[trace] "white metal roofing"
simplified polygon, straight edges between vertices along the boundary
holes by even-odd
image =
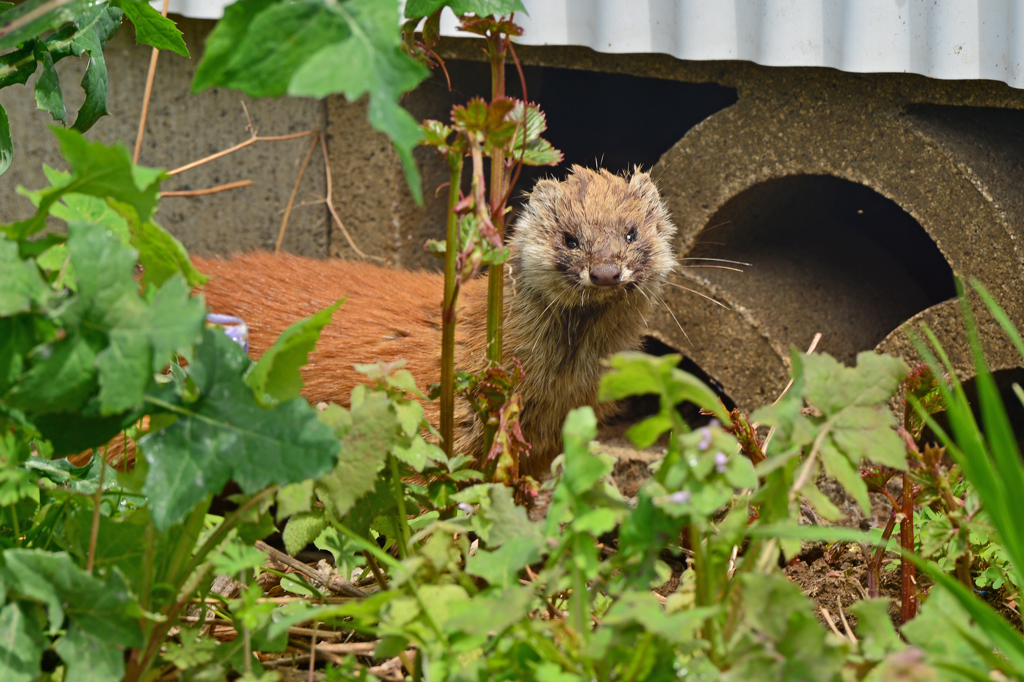
[[[1024,0],[523,0],[529,16],[516,16],[525,29],[520,43],[531,45],[578,45],[609,53],[664,53],[686,60],[747,60],[770,66],[825,66],[853,72],[906,72],[947,79],[993,79],[1024,89]],[[229,0],[170,0],[170,12],[197,18],[218,18]],[[442,34],[457,35],[455,16],[446,10],[442,23]]]

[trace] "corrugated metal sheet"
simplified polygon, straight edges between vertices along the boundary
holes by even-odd
[[[1024,88],[1024,0],[523,0],[530,15],[518,17],[526,32],[519,42],[531,45],[578,45],[609,53],[666,53],[685,60],[747,60],[770,66],[823,66],[854,72],[910,72],[943,79],[993,79]],[[227,2],[220,0],[171,0],[171,12],[202,18],[218,18]],[[454,15],[446,11],[441,33],[457,35]]]

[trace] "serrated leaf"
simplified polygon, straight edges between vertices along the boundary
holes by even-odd
[[[418,472],[422,472],[423,468],[429,459],[443,456],[443,452],[436,446],[428,443],[417,433],[407,446],[398,444],[394,445],[391,449],[391,453],[400,460]]]
[[[275,516],[279,521],[298,513],[309,512],[312,508],[314,481],[310,479],[282,487],[277,493],[276,498],[277,511]]]
[[[343,93],[351,102],[369,93],[368,120],[374,128],[386,134],[392,139],[417,204],[422,202],[419,178],[411,152],[422,137],[418,122],[397,104],[399,97],[416,86],[429,75],[429,71],[406,53],[401,46],[397,3],[393,0],[351,0],[337,7],[345,18],[348,35],[338,35],[318,48],[292,75],[287,89],[292,96],[325,97],[330,94]],[[322,69],[324,63],[336,65],[333,69]]]
[[[35,44],[34,55],[42,68],[40,75],[37,80],[34,91],[38,109],[45,111],[51,114],[52,119],[65,124],[67,117],[58,75],[54,67],[54,60],[45,44],[37,41]]]
[[[29,43],[23,48],[0,56],[0,88],[15,84],[25,84],[30,76],[35,72],[37,63],[34,51],[34,41]]]
[[[832,423],[829,437],[838,449],[855,465],[859,465],[861,458],[865,457],[873,461],[902,471],[907,468],[904,443],[894,430],[895,422],[891,413],[884,405],[875,407],[850,407],[843,410]]]
[[[538,538],[521,537],[506,542],[498,549],[491,551],[479,551],[466,561],[466,572],[484,579],[492,588],[508,589],[518,584],[518,573],[526,566],[540,561],[542,541]]]
[[[30,413],[43,414],[75,411],[83,406],[96,387],[95,358],[104,345],[103,338],[75,331],[65,338],[37,348],[30,357],[31,367],[18,381],[5,398],[8,404]]]
[[[76,131],[50,126],[61,145],[62,154],[72,168],[72,174],[63,182],[37,193],[39,203],[36,214],[30,219],[2,226],[0,230],[15,240],[21,240],[43,229],[51,206],[66,194],[74,192],[104,199],[113,198],[132,207],[141,222],[149,220],[156,208],[159,195],[159,183],[165,176],[164,171],[134,167],[130,154],[123,144],[117,143],[109,147],[97,142],[89,142]]]
[[[198,65],[192,88],[193,93],[197,93],[216,84],[221,84],[221,80],[239,46],[249,33],[249,27],[256,16],[274,4],[277,0],[240,0],[225,7],[223,16],[216,24],[207,38],[202,60]]]
[[[0,104],[0,175],[6,172],[10,167],[13,161],[13,142],[10,129],[9,120],[6,110]]]
[[[381,392],[372,392],[343,419],[337,413],[344,412],[343,408],[333,406],[321,413],[324,420],[337,421],[341,427],[337,430],[341,443],[341,449],[335,469],[318,481],[317,490],[320,497],[330,504],[333,513],[339,517],[344,516],[362,496],[374,489],[378,473],[384,466],[387,455],[396,439],[398,424],[387,395]]]
[[[84,10],[94,4],[94,0],[76,0],[50,8],[43,7],[49,4],[49,0],[27,0],[3,12],[0,16],[0,27],[5,27],[14,21],[42,8],[42,12],[13,31],[0,30],[0,50],[14,47],[74,20]]]
[[[31,310],[35,307],[46,307],[55,297],[53,291],[46,283],[35,264],[30,261],[23,261],[20,257],[18,245],[0,235],[0,316],[7,317]]]
[[[41,659],[45,645],[43,635],[39,625],[31,615],[31,609],[17,602],[9,602],[0,609],[0,678],[8,682],[31,682],[39,677]]]
[[[272,484],[283,485],[323,475],[335,464],[338,446],[335,436],[317,419],[317,412],[302,398],[281,403],[271,410],[260,407],[242,376],[249,363],[241,348],[220,331],[205,329],[202,342],[197,348],[188,372],[201,392],[198,400],[188,404],[179,396],[168,395],[169,389],[156,391],[147,400],[150,405],[178,413],[179,419],[168,427],[145,436],[139,442],[150,468],[143,491],[149,499],[155,524],[161,530],[180,520],[207,494],[219,492],[229,478],[237,482],[244,493],[252,494]]]
[[[824,466],[828,474],[833,477],[843,486],[846,491],[852,495],[866,515],[870,515],[871,505],[866,484],[860,477],[858,469],[851,463],[849,459],[836,449],[830,441],[826,440],[822,445],[820,452]]]
[[[72,129],[81,132],[87,132],[98,119],[110,113],[107,107],[108,76],[103,51],[109,38],[120,26],[124,14],[121,10],[113,7],[103,6],[86,11],[82,16],[76,18],[76,24],[80,30],[75,39],[76,45],[89,55],[90,59],[81,83],[86,95],[85,100],[81,106]]]
[[[826,354],[815,354],[803,357],[805,384],[803,395],[810,403],[821,410],[826,416],[830,416],[847,407],[856,406],[873,407],[883,405],[897,390],[901,381],[908,375],[909,369],[903,360],[892,356],[880,355],[869,350],[858,354],[856,367],[848,368]]]
[[[76,625],[68,628],[67,633],[56,642],[54,649],[65,663],[64,682],[105,682],[122,679],[124,675],[124,650],[89,633]]]
[[[860,641],[860,651],[865,658],[872,661],[880,660],[893,651],[903,650],[907,647],[900,638],[893,625],[889,612],[889,600],[877,598],[858,601],[847,608],[857,619],[856,635]]]
[[[109,332],[109,346],[96,357],[96,366],[99,373],[101,414],[106,415],[121,412],[141,406],[145,389],[151,384],[153,373],[163,369],[176,351],[187,349],[200,338],[206,313],[202,300],[190,297],[191,289],[179,275],[169,280],[158,290],[149,306],[145,306],[139,297],[140,308],[134,315],[122,317]]]
[[[632,443],[638,448],[645,448],[655,443],[660,435],[672,428],[672,421],[667,415],[659,414],[647,418],[629,427],[626,434]]]
[[[172,20],[164,16],[144,0],[117,0],[113,4],[121,9],[134,26],[137,44],[146,44],[161,50],[170,50],[186,58],[190,57],[181,32]]]
[[[246,376],[246,383],[256,391],[267,394],[277,401],[284,401],[299,397],[303,385],[300,369],[308,363],[308,356],[313,350],[324,327],[331,322],[332,315],[344,302],[344,297],[326,308],[289,326],[255,364]]]

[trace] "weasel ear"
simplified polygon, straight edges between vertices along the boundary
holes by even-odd
[[[634,173],[630,179],[629,186],[631,191],[636,195],[643,198],[656,201],[660,201],[660,195],[656,186],[651,179],[649,174],[641,171],[638,165],[634,170]]]

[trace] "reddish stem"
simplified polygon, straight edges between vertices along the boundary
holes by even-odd
[[[907,552],[914,552],[914,531],[913,527],[914,509],[914,496],[913,485],[909,476],[909,472],[903,472],[903,502],[902,507],[903,519],[900,525],[900,540],[902,548]],[[908,560],[901,558],[901,622],[906,623],[916,615],[916,567]]]

